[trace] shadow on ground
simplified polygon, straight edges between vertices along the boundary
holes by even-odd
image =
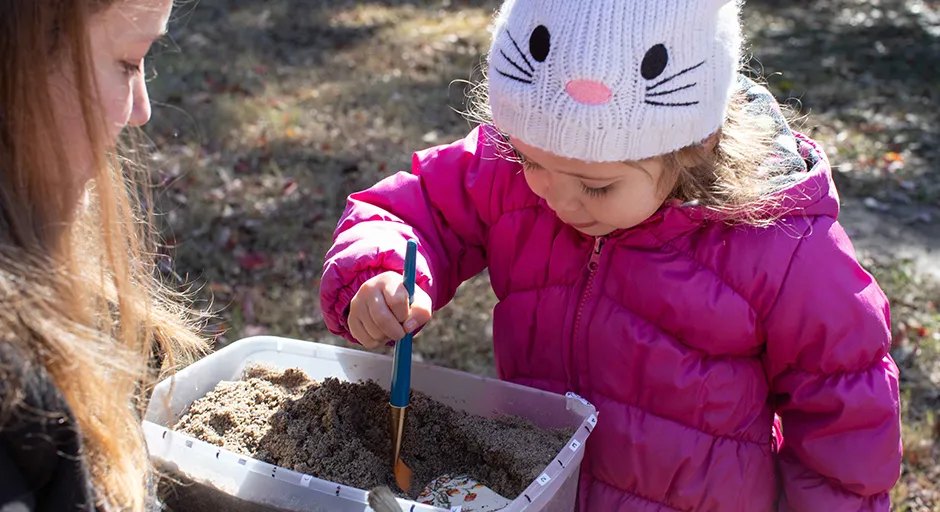
[[[174,43],[155,55],[159,76],[151,85],[158,104],[149,133],[162,151],[157,165],[166,185],[161,196],[167,235],[176,247],[177,270],[201,281],[226,310],[225,326],[234,337],[274,328],[284,335],[329,340],[318,311],[316,289],[323,256],[347,195],[409,165],[413,150],[461,137],[469,125],[454,109],[464,109],[464,86],[453,81],[470,77],[488,43],[486,27],[498,2],[369,1],[365,2],[205,0],[183,6],[170,30]],[[778,97],[800,99],[803,128],[827,146],[846,205],[842,218],[862,253],[882,257],[905,256],[924,269],[936,269],[940,235],[935,208],[940,175],[937,147],[938,110],[929,107],[940,98],[940,78],[933,64],[940,56],[937,20],[898,0],[882,0],[876,7],[860,0],[804,1],[780,6],[767,0],[750,0],[743,15],[756,59]],[[493,300],[482,276],[465,286],[472,291],[459,296],[449,325],[430,331],[436,339],[472,338],[462,346],[480,346],[472,333],[488,333],[488,312]],[[453,346],[428,349],[432,360],[466,369],[488,369],[492,356],[485,347],[463,354]]]
[[[803,112],[811,115],[805,126],[825,137],[836,137],[835,163],[843,171],[837,175],[840,187],[855,192],[872,193],[903,180],[909,180],[916,185],[901,189],[910,199],[936,204],[940,197],[940,111],[935,107],[940,97],[940,19],[928,10],[930,3],[898,0],[884,0],[874,3],[860,0],[804,1],[782,4],[765,0],[749,0],[747,4],[750,35],[756,60],[752,65],[769,76],[769,83],[780,98],[798,98]],[[884,162],[882,156],[893,151],[910,160],[902,167],[895,165],[893,172],[884,172],[894,161]]]
[[[223,328],[229,333],[221,342],[267,331],[298,338],[343,343],[329,336],[321,320],[317,295],[322,259],[347,195],[399,170],[409,170],[413,150],[459,138],[470,126],[456,110],[464,109],[465,86],[454,79],[469,78],[483,51],[493,2],[454,2],[428,9],[428,2],[260,2],[203,0],[193,9],[185,8],[170,31],[176,46],[166,47],[153,58],[159,74],[151,89],[157,103],[153,121],[146,129],[160,151],[156,164],[162,184],[160,198],[163,225],[174,251],[176,271],[201,284],[223,312]],[[460,369],[493,375],[489,320],[492,298],[485,275],[464,286],[465,293],[422,334],[417,356]]]

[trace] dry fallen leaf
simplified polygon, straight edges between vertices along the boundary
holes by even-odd
[[[267,259],[264,254],[256,253],[246,253],[238,258],[240,268],[247,270],[254,270],[262,268],[267,265]]]

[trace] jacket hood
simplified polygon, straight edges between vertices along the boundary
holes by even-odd
[[[755,172],[767,174],[767,178],[771,183],[767,193],[767,203],[762,212],[769,218],[778,218],[796,214],[814,217],[818,216],[839,217],[839,196],[832,177],[830,164],[827,157],[819,144],[809,137],[790,128],[775,98],[766,88],[741,75],[737,85],[744,90],[747,99],[746,110],[753,115],[764,116],[772,123],[774,132],[773,151],[767,162],[758,166]],[[698,225],[705,220],[734,222],[734,216],[692,203],[682,203],[676,199],[667,202],[659,212],[640,225],[663,222],[665,231],[685,231]]]

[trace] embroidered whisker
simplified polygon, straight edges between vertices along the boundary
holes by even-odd
[[[644,100],[646,104],[657,106],[678,107],[682,107],[695,105],[699,103],[698,101],[679,103],[667,103],[657,102],[648,100]]]
[[[519,71],[528,77],[532,79],[533,75],[531,72],[527,71],[521,67],[507,55],[505,53],[503,50],[500,50],[501,55],[514,67]]]
[[[534,67],[528,59],[525,54],[520,48],[510,33],[507,32],[507,36],[508,35],[513,45],[519,54],[523,59],[530,70],[534,73]]]
[[[647,98],[651,97],[662,96],[671,94],[694,87],[698,83],[693,83],[685,86],[680,87],[666,91],[663,91],[654,93],[650,93],[646,95]]]
[[[532,84],[534,81],[522,78],[521,78],[505,72],[497,68],[496,71],[503,76],[516,81],[527,84]]]
[[[693,66],[688,68],[687,68],[673,75],[662,80],[651,86],[647,86],[647,91],[651,91],[666,83],[703,65],[704,65],[705,61],[703,61]]]

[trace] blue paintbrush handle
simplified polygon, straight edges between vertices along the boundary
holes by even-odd
[[[413,333],[407,333],[403,339],[399,340],[394,349],[390,405],[397,407],[404,407],[408,405],[410,394],[410,385],[412,354],[412,347]],[[409,295],[409,305],[413,303],[416,275],[416,263],[417,243],[413,239],[408,241],[407,246],[404,270],[404,285]]]
[[[412,350],[412,341],[413,335],[409,332],[405,337],[396,344],[394,351],[394,364],[393,368],[390,401],[392,406],[401,408],[407,406],[410,398],[410,381]]]

